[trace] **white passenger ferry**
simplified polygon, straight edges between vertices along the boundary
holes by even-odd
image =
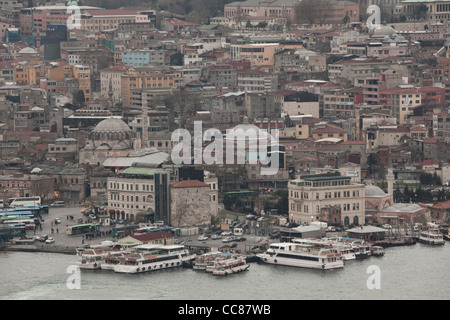
[[[334,249],[324,248],[316,248],[312,245],[295,243],[275,243],[270,245],[269,249],[265,252],[261,254],[257,254],[257,256],[262,262],[270,264],[289,266],[302,268],[319,269],[323,269],[323,270],[344,268],[343,256]]]
[[[246,260],[245,256],[241,255],[234,255],[230,257],[223,259],[217,259],[214,263],[214,268],[212,271],[213,275],[224,276],[245,271],[250,267]]]
[[[154,250],[145,252],[132,252],[127,255],[118,258],[120,262],[114,267],[114,271],[118,273],[141,273],[156,270],[164,269],[181,266],[186,262],[193,260],[196,256],[182,246],[176,245],[164,246],[157,248],[157,252]]]
[[[418,240],[419,242],[428,244],[437,245],[441,245],[445,244],[445,241],[443,235],[440,231],[431,229],[427,230],[425,230],[421,231]]]
[[[340,238],[321,238],[323,239],[309,238],[304,239],[302,238],[295,238],[291,241],[295,243],[308,244],[313,244],[320,247],[325,248],[334,249],[341,254],[344,261],[352,260],[356,259],[356,255],[350,245],[350,244],[342,242]]]

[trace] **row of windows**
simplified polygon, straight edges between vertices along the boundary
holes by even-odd
[[[110,189],[113,190],[118,190],[137,191],[153,191],[154,186],[152,185],[146,184],[142,184],[122,183],[110,182]]]
[[[291,211],[303,212],[302,211],[302,207],[304,213],[309,213],[309,206],[307,205],[303,205],[299,203],[291,203],[290,207]],[[342,207],[339,203],[338,205],[341,209],[343,211],[356,211],[360,210],[360,208],[359,203],[355,203],[351,204],[349,203],[347,204],[343,204]],[[320,213],[320,206],[316,204],[315,213]]]

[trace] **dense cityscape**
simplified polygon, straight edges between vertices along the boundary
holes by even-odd
[[[179,255],[170,266],[185,265],[199,269],[217,266],[212,262],[232,260],[236,272],[247,270],[249,259],[290,266],[292,258],[280,252],[293,251],[328,257],[320,262],[296,266],[321,269],[343,268],[343,261],[384,254],[383,248],[424,242],[439,243],[448,238],[450,199],[450,74],[450,0],[274,0],[214,1],[202,7],[202,1],[151,1],[141,3],[116,1],[78,1],[0,0],[0,179],[1,205],[0,246],[9,250],[77,253],[92,269],[100,255],[107,265],[106,256],[88,250],[136,246],[132,255],[157,255],[160,262],[173,254]],[[120,251],[109,267],[117,272],[133,273],[145,271]],[[266,168],[277,169],[266,175]],[[17,212],[32,212],[25,217]]]

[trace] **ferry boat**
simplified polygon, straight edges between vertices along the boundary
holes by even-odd
[[[211,273],[214,271],[216,262],[222,261],[225,260],[230,259],[235,256],[237,255],[229,252],[223,252],[225,253],[220,252],[222,253],[216,255],[213,260],[209,261],[206,267],[206,272]]]
[[[421,231],[418,240],[419,242],[428,244],[437,245],[441,245],[445,244],[444,237],[443,239],[443,235],[441,232],[437,230],[429,229],[430,230],[425,230]]]
[[[352,260],[356,259],[356,255],[350,245],[341,241],[340,238],[324,238],[320,239],[312,238],[308,238],[304,239],[300,238],[295,238],[291,241],[295,243],[308,244],[313,244],[320,247],[324,248],[335,249],[341,254],[344,261]]]
[[[344,262],[341,254],[334,249],[324,248],[317,248],[312,245],[290,242],[286,243],[277,243],[271,244],[269,248],[262,254],[257,254],[257,256],[262,262],[270,264],[280,265],[303,268],[328,270],[331,269],[338,269],[344,267]]]
[[[244,271],[246,271],[250,266],[246,261],[245,257],[241,255],[233,255],[232,257],[225,259],[216,259],[212,273],[217,276],[224,276]]]
[[[384,248],[380,246],[372,246],[371,249],[371,255],[374,256],[383,256],[384,254]]]
[[[216,260],[217,255],[221,254],[223,252],[216,251],[218,252],[211,252],[199,255],[196,256],[193,263],[193,269],[196,270],[206,271],[207,267],[214,264],[215,258]]]
[[[105,255],[102,262],[101,262],[100,266],[102,270],[108,270],[113,271],[115,266],[120,263],[119,257],[123,257],[129,252],[123,251],[118,251],[116,252],[111,252]]]
[[[132,274],[164,269],[181,266],[185,263],[194,259],[195,255],[190,253],[184,246],[173,245],[171,246],[163,246],[158,248],[157,252],[132,252],[122,257],[118,257],[119,263],[114,267],[114,271],[118,273],[128,273]]]

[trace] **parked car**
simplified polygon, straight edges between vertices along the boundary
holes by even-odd
[[[232,232],[228,231],[225,231],[220,234],[223,236],[228,236],[232,235]]]
[[[392,226],[388,224],[384,224],[383,227],[383,228],[388,229],[392,229]]]
[[[205,235],[202,235],[198,237],[199,242],[200,241],[204,241],[208,239],[209,238]]]
[[[217,240],[222,238],[222,236],[220,235],[214,234],[216,235],[213,235],[211,239],[213,240]]]
[[[230,249],[231,248],[237,247],[237,243],[231,243],[230,245]]]
[[[235,237],[228,237],[226,238],[225,238],[221,241],[225,243],[231,242],[235,240]]]
[[[55,242],[54,238],[49,238],[46,240],[45,241],[46,244],[50,244]]]
[[[41,235],[43,236],[39,236],[38,239],[40,242],[44,242],[48,239],[48,235]]]
[[[337,229],[333,226],[329,226],[327,229],[328,232],[335,232],[336,230]]]
[[[62,207],[66,204],[65,203],[64,201],[56,201],[54,202],[49,206],[54,207]]]

